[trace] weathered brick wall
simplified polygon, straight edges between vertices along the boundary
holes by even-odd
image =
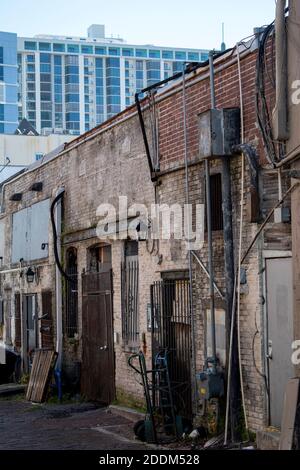
[[[244,264],[247,277],[247,285],[242,287],[240,316],[241,334],[241,352],[245,397],[250,428],[255,430],[265,425],[267,420],[265,380],[262,375],[264,371],[263,329],[264,325],[264,309],[262,292],[264,275],[262,271],[262,250],[291,250],[290,224],[273,224],[271,218],[271,223],[267,225],[261,237]],[[159,120],[161,169],[162,173],[160,191],[161,199],[173,203],[184,199],[184,172],[165,174],[184,164],[183,94],[179,91],[159,103]],[[255,97],[256,61],[256,51],[241,59],[241,73],[244,107],[245,142],[255,147],[262,167],[260,174],[260,197],[262,217],[265,217],[278,200],[278,191],[277,174],[269,171],[261,137],[256,121]],[[199,159],[198,124],[198,114],[210,109],[210,98],[209,79],[205,78],[191,86],[193,79],[187,81],[186,98],[188,154],[189,163]],[[209,305],[208,279],[194,261],[194,300],[196,325],[197,359],[197,368],[202,369],[205,358],[205,312]],[[215,82],[217,107],[240,107],[238,68],[236,63],[216,73]],[[237,156],[232,159],[231,164],[235,266],[237,265],[237,253],[239,236],[241,176],[241,157]],[[213,233],[215,279],[221,290],[225,293],[224,264],[224,245],[222,233]],[[242,254],[246,250],[259,227],[258,224],[248,223],[246,201],[249,192],[250,172],[246,161],[245,168],[244,222],[242,242]],[[204,193],[205,189],[203,164],[199,163],[190,170],[191,201],[205,203]],[[266,77],[266,98],[271,110],[274,105],[274,90]],[[208,263],[207,242],[199,253],[206,266]],[[212,171],[221,171],[220,164],[216,160],[212,164]],[[216,308],[225,308],[224,302],[216,297]],[[283,190],[288,189],[288,178],[283,179]],[[270,68],[271,52],[269,47],[267,63]],[[290,207],[288,199],[285,206]],[[181,260],[185,257],[181,251]]]
[[[118,195],[127,195],[130,202],[145,203],[148,208],[155,200],[154,187],[149,177],[149,170],[137,116],[120,123],[121,119],[136,111],[132,108],[77,140],[83,142],[79,147],[53,160],[7,185],[5,191],[7,255],[3,263],[9,266],[11,229],[11,213],[47,197],[53,198],[60,187],[65,187],[64,222],[64,240],[69,240],[65,247],[74,246],[78,251],[78,271],[80,275],[87,267],[87,249],[97,243],[97,238],[91,234],[98,221],[96,210],[101,202],[117,204]],[[266,417],[264,381],[258,371],[263,371],[262,350],[263,309],[261,299],[262,283],[260,249],[256,246],[245,264],[247,275],[247,284],[241,297],[241,328],[242,360],[247,408],[251,430],[263,426]],[[161,204],[183,204],[185,200],[185,185],[182,92],[177,92],[164,99],[160,96],[158,105],[159,131],[160,174],[157,187],[157,201]],[[147,327],[147,306],[150,301],[150,285],[161,277],[161,272],[188,269],[188,255],[184,242],[179,240],[160,240],[159,251],[151,255],[147,242],[139,242],[139,312],[140,346],[144,351],[150,365],[151,349],[151,339]],[[210,92],[207,71],[199,71],[187,81],[187,118],[188,160],[195,163],[189,168],[190,202],[203,204],[205,200],[204,166],[199,160],[199,147],[198,114],[210,108]],[[120,265],[123,258],[123,242],[112,241],[114,330],[116,367],[116,385],[119,396],[131,397],[134,401],[143,399],[142,390],[126,363],[129,353],[125,351],[122,342],[121,299],[121,278]],[[244,104],[245,141],[256,147],[261,164],[265,165],[266,161],[263,146],[256,123],[255,104],[255,78],[256,52],[249,54],[241,60]],[[205,313],[209,304],[209,294],[207,278],[195,261],[193,267],[197,369],[201,371],[205,358]],[[224,67],[233,57],[217,62],[223,71],[216,71],[216,98],[218,107],[240,107],[237,63]],[[241,173],[241,157],[237,156],[231,160],[234,242],[236,260],[239,234]],[[274,226],[269,224],[260,246],[267,248],[287,249],[290,243],[289,226]],[[221,290],[225,292],[223,232],[214,232],[215,279]],[[269,178],[268,173],[264,171],[261,178],[261,193],[262,211],[264,216],[277,198],[276,175]],[[35,292],[54,287],[54,266],[52,237],[50,227],[49,258],[40,269],[41,277],[39,285],[29,287]],[[79,283],[79,344],[74,346],[65,341],[65,359],[70,362],[81,359],[81,283]],[[258,228],[258,224],[250,224],[246,217],[246,203],[244,203],[245,223],[243,233],[243,251],[247,247]],[[44,181],[44,193],[35,195],[27,189],[35,181]],[[13,292],[18,290],[20,281],[17,276],[8,275],[4,279]],[[24,195],[21,204],[9,201],[10,194],[23,191]],[[208,264],[207,241],[199,253],[206,265]],[[211,162],[212,172],[221,172],[220,161]],[[246,196],[249,191],[250,172],[246,163]],[[273,91],[268,84],[267,89],[269,103],[275,100]],[[224,308],[224,302],[216,297],[217,308]],[[197,79],[198,83],[190,84]]]

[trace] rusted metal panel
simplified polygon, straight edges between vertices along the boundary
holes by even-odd
[[[111,270],[105,273],[87,273],[82,275],[83,299],[82,333],[83,351],[81,385],[81,394],[88,399],[108,404],[112,402],[115,396],[115,385],[114,362],[113,339],[112,298],[112,279]]]

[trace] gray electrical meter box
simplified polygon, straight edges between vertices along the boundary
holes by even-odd
[[[224,375],[222,369],[218,368],[217,372],[213,373],[211,369],[208,369],[196,375],[196,380],[199,394],[199,398],[209,400],[213,398],[219,398],[224,396]]]
[[[232,153],[232,147],[240,144],[241,137],[240,136],[241,129],[240,116],[240,108],[225,108],[223,109],[211,109],[199,115],[199,142],[200,158],[230,156]]]

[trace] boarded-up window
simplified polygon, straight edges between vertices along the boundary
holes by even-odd
[[[74,248],[70,248],[67,250],[66,259],[67,271],[68,279],[66,279],[65,312],[65,327],[66,333],[69,338],[74,338],[78,331],[78,284],[77,261],[77,250]]]
[[[50,206],[50,199],[45,200],[13,214],[12,219],[13,230],[12,241],[12,262],[17,263],[22,259],[25,261],[40,259],[48,257],[48,240],[49,228]]]
[[[53,342],[53,327],[52,304],[52,291],[42,291],[42,310],[40,327],[41,335],[41,340],[42,348],[48,348],[52,349],[54,345]]]
[[[21,300],[20,293],[16,293],[15,296],[15,348],[20,351],[21,347]]]

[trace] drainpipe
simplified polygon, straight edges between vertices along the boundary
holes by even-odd
[[[216,374],[216,366],[217,362],[216,349],[216,337],[215,314],[215,306],[214,283],[213,247],[212,231],[211,212],[211,198],[210,175],[210,163],[208,158],[206,158],[205,163],[206,192],[207,231],[208,239],[208,262],[209,272],[210,300],[211,322],[212,363],[213,369],[213,373]],[[214,69],[213,58],[214,54],[212,50],[209,55],[210,75],[211,101],[212,109],[216,108],[215,92],[214,75]]]
[[[231,176],[230,169],[230,157],[222,157],[222,190],[223,226],[224,248],[224,269],[226,293],[225,299],[226,305],[227,345],[230,343],[230,337],[234,291],[235,278],[234,271],[234,258],[233,237],[232,214]],[[238,422],[238,408],[239,388],[238,365],[238,355],[237,344],[235,344],[232,353],[232,366],[230,389],[230,414],[231,436],[233,443],[236,439],[236,430]],[[214,61],[213,51],[209,55],[210,73],[211,98],[212,108],[216,109],[215,84]],[[212,334],[215,334],[215,316],[214,318],[214,326],[212,323]],[[216,359],[216,343],[214,355]],[[214,298],[212,302],[214,309]],[[236,327],[234,326],[235,333]]]
[[[197,399],[196,380],[196,351],[195,328],[194,308],[193,301],[193,266],[192,257],[193,259],[192,251],[189,246],[188,252],[189,268],[189,302],[191,323],[192,339],[192,370],[193,383],[192,383],[194,399],[195,404]],[[183,85],[183,116],[184,138],[184,145],[185,167],[185,202],[188,207],[190,203],[189,169],[188,168],[188,146],[187,123],[186,89],[186,82],[185,71],[186,63],[184,63],[184,70],[182,75]],[[188,219],[187,223],[188,227],[188,244],[191,240],[190,231],[192,223],[192,219],[190,221],[189,210],[188,208]]]
[[[229,349],[230,341],[231,323],[234,322],[233,326],[233,337],[236,338],[237,332],[237,328],[232,313],[235,281],[234,266],[233,230],[232,223],[232,204],[231,185],[230,162],[230,157],[222,157],[222,189],[223,211],[223,227],[224,249],[224,273],[225,277],[226,307],[226,317],[227,333],[226,338],[227,346],[227,352]],[[233,341],[231,360],[231,380],[229,385],[230,421],[231,439],[233,443],[237,440],[238,412],[239,389],[238,360],[238,353],[237,342]]]
[[[63,348],[63,334],[62,311],[62,276],[60,267],[61,265],[61,235],[62,213],[62,200],[64,192],[63,187],[57,191],[56,196],[51,208],[52,212],[54,209],[54,216],[56,232],[56,238],[54,234],[53,239],[56,262],[55,280],[56,290],[56,351],[58,355],[56,366],[55,375],[57,383],[58,393],[59,400],[62,398],[62,385],[61,380]]]
[[[277,0],[276,7],[275,33],[276,51],[276,104],[273,113],[273,117],[274,139],[278,141],[285,141],[289,139],[288,122],[288,109],[287,86],[288,81],[287,76],[287,38],[285,16],[285,12],[286,0]]]

